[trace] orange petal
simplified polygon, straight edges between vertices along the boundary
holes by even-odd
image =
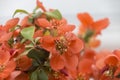
[[[113,55],[110,55],[106,57],[104,63],[105,61],[105,64],[112,66],[117,66],[118,62],[119,61],[117,56]]]
[[[81,36],[82,35],[83,36],[86,32],[87,28],[83,25],[82,24],[79,28],[79,30],[78,34]]]
[[[76,69],[78,64],[78,57],[75,55],[71,55],[73,56],[67,55],[70,53],[64,53],[63,55],[65,62],[65,67],[70,71],[72,71]]]
[[[102,59],[97,60],[95,65],[96,65],[97,68],[101,70],[104,66],[105,68],[104,58],[100,58]]]
[[[5,33],[4,35],[0,37],[0,42],[8,41],[12,36],[13,34],[13,32],[8,32],[10,33]]]
[[[82,40],[78,38],[75,39],[77,40],[71,41],[71,42],[69,46],[70,46],[69,50],[74,54],[79,53],[82,49],[83,51],[84,45],[84,44]]]
[[[54,39],[52,36],[44,36],[43,38],[42,36],[41,42],[41,46],[45,49],[49,51],[50,51],[54,50],[52,49],[55,48]]]
[[[93,62],[91,60],[87,59],[83,59],[79,62],[78,67],[78,72],[84,74],[88,74],[86,73],[90,74],[92,71],[92,66]]]
[[[0,65],[6,64],[9,60],[10,58],[10,53],[6,51],[0,50]]]
[[[15,18],[8,20],[5,25],[5,30],[8,31],[10,31],[8,30],[14,27],[18,24],[19,20],[19,18]]]
[[[36,2],[37,6],[43,10],[45,13],[46,11],[46,10],[42,3],[43,2],[41,2],[38,0]]]
[[[34,38],[35,38],[43,36],[43,30],[37,30],[34,34]]]
[[[102,29],[105,29],[109,24],[109,20],[110,19],[107,18],[94,22],[94,24],[92,24],[93,28],[96,32],[96,33],[100,33]]]
[[[65,65],[63,58],[61,55],[55,54],[57,55],[52,56],[50,60],[50,64],[52,69],[56,71],[63,69]]]
[[[28,70],[32,64],[31,59],[26,56],[22,56],[17,62],[18,62],[17,68],[18,67],[23,71]]]
[[[111,52],[107,50],[103,50],[99,52],[98,52],[95,57],[95,59],[96,61],[100,59],[103,59],[107,56],[111,54]]]
[[[47,19],[41,18],[39,19],[37,19],[38,25],[39,26],[45,28],[50,27],[50,23]]]
[[[29,16],[25,16],[22,20],[20,24],[22,28],[29,26],[31,26],[33,24],[29,22]]]
[[[63,35],[64,34],[67,32],[71,32],[75,29],[75,25],[63,25],[62,27],[61,25],[58,29],[59,34]]]
[[[85,51],[83,55],[83,58],[92,59],[94,59],[95,55],[96,54],[94,50],[90,49],[85,49]]]
[[[77,16],[79,20],[80,20],[83,25],[85,25],[85,27],[89,27],[93,22],[93,18],[87,13],[79,13]]]
[[[100,42],[101,44],[100,40],[95,39],[91,39],[88,44],[89,46],[93,48],[98,48],[96,47],[100,46]]]

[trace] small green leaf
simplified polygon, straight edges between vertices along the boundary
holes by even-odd
[[[21,34],[24,38],[32,41],[33,40],[34,30],[35,32],[35,27],[33,26],[25,28],[22,30],[21,29]]]
[[[28,20],[31,24],[32,23],[34,22],[34,18],[33,17],[29,17]]]
[[[94,31],[88,29],[86,32],[85,36],[83,38],[86,43],[90,41],[88,40],[93,36],[94,32]]]
[[[33,13],[37,13],[35,12],[40,8],[36,6],[33,10]]]
[[[59,19],[59,20],[62,19],[62,16],[60,12],[58,11],[60,10],[53,10],[55,11],[45,12],[45,13],[47,16],[52,18]]]
[[[50,35],[50,31],[49,30],[45,30],[44,32],[44,36]]]
[[[43,69],[42,69],[38,71],[38,80],[48,80],[48,76]]]
[[[19,9],[17,9],[14,13],[12,17],[13,17],[18,13],[30,14],[25,10]]]
[[[39,17],[42,13],[40,10],[39,12],[35,13],[33,13],[32,17],[35,18]]]

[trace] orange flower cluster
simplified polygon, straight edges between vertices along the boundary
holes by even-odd
[[[78,13],[77,17],[81,23],[80,27],[79,25],[79,31],[77,36],[73,32],[74,28],[75,30],[75,25],[71,24],[68,23],[66,19],[62,17],[61,13],[56,9],[47,10],[39,0],[36,1],[37,6],[36,7],[33,11],[34,12],[30,13],[24,10],[19,9],[15,11],[14,15],[13,13],[13,18],[7,21],[5,25],[0,25],[0,80],[119,80],[120,78],[120,49],[112,51],[103,50],[99,51],[95,51],[95,48],[99,46],[101,41],[97,39],[97,36],[100,35],[101,31],[106,28],[109,24],[109,20],[110,19],[106,18],[96,21],[94,21],[92,17],[87,13]],[[27,15],[22,19],[18,18],[14,18],[17,13],[23,13]]]

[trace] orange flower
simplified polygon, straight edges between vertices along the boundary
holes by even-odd
[[[56,70],[60,70],[64,68],[65,67],[66,69],[72,71],[70,70],[75,70],[77,66],[78,62],[78,57],[76,55],[80,53],[80,52],[83,48],[83,42],[72,33],[67,33],[66,35],[62,37],[59,37],[55,38],[57,37],[48,36],[44,36],[41,41],[42,41],[41,43],[41,47],[42,47],[50,52],[51,54],[50,62],[52,69],[58,71]]]
[[[85,31],[89,29],[95,32],[95,34],[99,34],[100,33],[102,29],[104,29],[108,26],[109,22],[108,18],[105,18],[101,20],[95,21],[93,19],[88,13],[80,13],[77,15],[79,20],[81,21],[82,25],[80,28],[80,32],[82,28],[82,32],[84,29]],[[84,31],[84,33],[85,33],[85,32]]]
[[[55,49],[61,53],[63,53],[67,51],[71,53],[68,54],[76,54],[80,52],[84,47],[83,41],[81,40],[76,36],[72,33],[68,33],[63,36],[59,37],[46,36],[42,37],[41,42],[41,46],[47,50],[51,52],[53,52],[51,51]]]
[[[92,17],[87,13],[78,13],[77,17],[79,17],[77,18],[81,21],[80,30],[79,28],[79,33],[78,33],[80,37],[82,37],[84,40],[86,44],[86,47],[95,48],[99,46],[100,44],[100,40],[96,39],[97,35],[101,33],[101,31],[107,27],[109,23],[109,22],[108,18],[106,18],[96,21],[94,21]]]
[[[0,48],[0,78],[4,79],[5,78],[9,76],[11,72],[15,69],[16,65],[15,61],[11,59],[10,58],[10,53],[7,51]]]

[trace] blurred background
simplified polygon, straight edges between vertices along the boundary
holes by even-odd
[[[120,0],[39,0],[42,1],[44,5],[45,5],[47,9],[53,8],[55,9],[59,9],[63,16],[67,19],[69,23],[74,24],[77,26],[79,26],[80,23],[77,18],[76,15],[78,12],[87,12],[91,14],[92,17],[93,15],[94,20],[97,20],[102,18],[107,17],[110,19],[110,24],[108,28],[104,30],[103,29],[102,35],[99,36],[100,40],[101,38],[102,43],[100,47],[97,49],[111,49],[111,50],[115,49],[120,48]],[[11,19],[13,14],[16,9],[24,9],[30,12],[33,10],[36,4],[36,0],[0,0],[0,24],[4,24],[6,20]],[[77,30],[76,28],[75,33]]]

